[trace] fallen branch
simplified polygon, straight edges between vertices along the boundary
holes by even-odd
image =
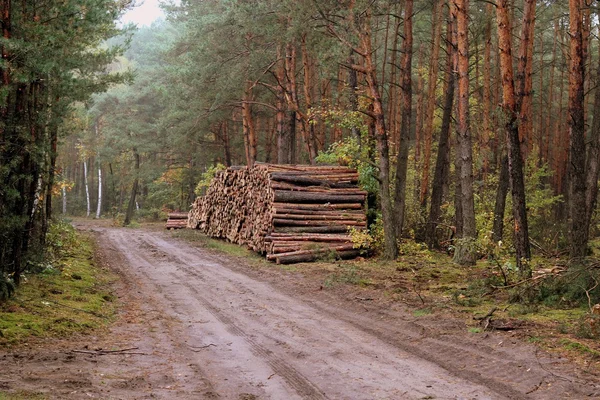
[[[526,394],[530,394],[536,391],[541,387],[544,382],[544,379],[542,379],[539,384],[538,384],[532,388],[532,389],[527,392],[526,393]]]
[[[192,346],[188,345],[192,351],[197,352],[199,352],[203,349],[207,348],[211,346],[215,346],[216,348],[216,345],[212,343],[202,346]]]
[[[128,348],[117,350],[93,350],[95,351],[89,350],[71,350],[71,352],[76,353],[88,354],[101,356],[102,355],[146,355],[146,353],[136,352],[131,352],[131,350],[135,350],[140,349],[137,347],[131,347],[133,348]]]
[[[93,311],[86,310],[79,308],[74,307],[51,300],[44,300],[49,302],[60,306],[63,307],[82,312],[90,314],[96,316],[100,318],[104,318],[104,319],[108,318],[108,317]]]
[[[425,301],[417,289],[416,285],[412,285],[414,286],[412,287],[415,293],[416,293],[423,305],[425,305]]]
[[[489,318],[495,313],[493,312],[497,311],[497,307],[493,307],[487,314],[481,317],[478,317],[474,316],[473,319],[476,320],[486,320],[484,319]]]

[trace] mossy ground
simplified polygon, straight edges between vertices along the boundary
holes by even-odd
[[[113,317],[115,310],[115,299],[111,291],[111,284],[116,278],[110,271],[98,265],[95,260],[93,238],[81,233],[69,232],[70,239],[63,238],[59,243],[61,248],[58,256],[39,273],[26,273],[21,284],[12,298],[0,305],[0,347],[8,347],[24,343],[33,337],[37,338],[58,337],[64,338],[76,333],[85,333],[106,325]]]

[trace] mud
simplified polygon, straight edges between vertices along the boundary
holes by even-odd
[[[276,268],[253,268],[242,261],[174,239],[167,232],[87,226],[82,227],[97,233],[101,259],[122,277],[116,289],[123,307],[118,320],[107,333],[64,341],[36,344],[10,352],[0,352],[0,390],[43,392],[54,398],[151,399],[507,399],[579,399],[600,397],[600,383],[597,377],[575,370],[565,361],[550,356],[508,334],[470,334],[460,321],[438,315],[417,319],[400,304],[351,296],[335,290],[323,290],[321,282]],[[136,349],[100,355],[92,354],[98,349],[128,349]]]

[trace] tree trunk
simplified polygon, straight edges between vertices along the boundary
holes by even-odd
[[[492,4],[486,4],[486,16],[487,18],[485,32],[483,61],[484,65],[483,70],[483,97],[482,101],[483,105],[482,114],[482,147],[480,150],[483,157],[483,179],[485,180],[489,170],[489,164],[491,155],[490,150],[491,123],[490,119],[491,91],[491,58],[493,6]]]
[[[456,246],[455,261],[462,265],[473,264],[475,260],[475,252],[472,245],[468,242],[474,240],[477,235],[475,221],[475,213],[473,187],[472,143],[469,125],[469,57],[468,22],[469,0],[452,0],[452,8],[456,15],[457,25],[457,50],[458,94],[457,103],[458,107],[457,128],[459,137],[460,171],[460,182],[461,190],[463,242]]]
[[[387,259],[395,259],[398,253],[398,249],[396,239],[395,221],[392,206],[392,200],[390,190],[390,172],[388,138],[385,122],[384,110],[381,97],[380,88],[377,79],[377,73],[373,60],[373,54],[371,34],[372,33],[370,12],[369,10],[362,20],[359,38],[361,47],[356,52],[362,56],[364,60],[364,66],[354,64],[350,66],[353,70],[363,73],[367,82],[369,94],[371,98],[372,106],[371,116],[374,122],[374,131],[378,155],[378,162],[379,170],[378,177],[380,193],[380,200],[384,232],[384,257]]]
[[[349,74],[348,81],[350,93],[350,105],[351,111],[355,112],[358,111],[358,80],[357,71],[353,68],[349,69]],[[351,126],[351,133],[354,138],[355,137],[360,146],[361,143],[361,137],[359,128],[355,126]],[[355,64],[354,56],[354,52],[351,48],[348,62],[351,65]]]
[[[430,211],[425,230],[425,239],[430,249],[438,246],[436,231],[437,224],[439,223],[442,211],[441,209],[444,193],[444,187],[448,184],[450,168],[450,142],[449,144],[451,120],[454,100],[455,83],[454,48],[452,44],[452,22],[449,21],[447,25],[447,52],[446,83],[444,90],[445,96],[443,114],[438,145],[438,150],[432,188]]]
[[[438,63],[440,46],[441,26],[441,11],[442,1],[436,0],[434,4],[432,19],[432,52],[429,71],[428,94],[427,110],[425,116],[426,120],[424,130],[424,145],[423,163],[421,184],[419,200],[422,208],[426,208],[426,204],[429,188],[429,170],[433,137],[433,125],[435,114],[436,96],[436,92],[438,73]]]
[[[101,165],[102,164],[98,163],[98,197],[96,214],[95,219],[99,219],[101,215],[102,205],[102,183],[103,185],[102,178],[102,172]]]
[[[398,105],[397,98],[398,94],[397,79],[397,72],[398,68],[397,64],[398,52],[398,45],[399,31],[401,23],[399,17],[401,13],[401,6],[399,11],[396,11],[396,19],[394,33],[394,38],[392,46],[392,52],[390,66],[391,71],[390,74],[388,104],[388,111],[387,115],[389,135],[391,142],[395,145],[397,142],[399,136],[396,117]]]
[[[586,223],[589,228],[596,206],[598,187],[598,182],[600,170],[600,57],[599,57],[597,66],[596,81],[596,85],[593,110],[593,117],[591,131],[591,138],[588,150],[586,168],[587,172],[586,179]]]
[[[315,125],[310,121],[311,109],[313,105],[312,100],[312,86],[311,82],[312,78],[312,66],[306,43],[306,33],[301,38],[301,57],[303,65],[304,78],[303,82],[304,96],[306,108],[305,114],[306,116],[302,122],[306,125],[306,129],[308,136],[308,143],[309,159],[312,165],[318,153],[318,146],[315,131]]]
[[[413,0],[407,0],[405,4],[404,17],[404,41],[402,49],[401,70],[401,76],[400,80],[401,88],[401,94],[402,120],[400,126],[400,146],[397,158],[395,185],[394,212],[396,216],[395,225],[397,239],[401,236],[405,217],[406,189],[408,158],[410,134],[410,126],[412,110],[412,71],[411,67],[412,61],[413,37],[412,27],[413,15]]]
[[[293,43],[289,43],[286,48],[286,59],[285,68],[287,87],[286,89],[287,93],[286,97],[289,108],[294,111],[294,116],[299,124],[301,132],[301,136],[305,144],[310,163],[314,165],[314,151],[310,135],[310,126],[307,115],[300,110],[297,88],[296,73],[296,60],[297,54],[296,47]]]
[[[133,149],[135,161],[135,168],[134,173],[135,175],[130,198],[129,200],[123,225],[126,226],[130,224],[134,213],[134,208],[137,209],[136,194],[137,196],[139,181],[140,156],[136,148]]]
[[[533,40],[535,17],[536,0],[524,0],[523,17],[518,62],[516,81],[517,86],[516,91],[516,103],[515,110],[518,114],[520,121],[518,129],[522,155],[525,160],[532,149],[533,133],[533,121],[532,104],[533,100],[532,91],[533,86],[532,79],[533,49]],[[509,7],[507,2],[504,7]],[[511,158],[509,154],[509,165]],[[507,42],[512,46],[511,41]]]
[[[50,144],[50,152],[49,156],[50,160],[48,174],[48,178],[46,194],[46,218],[51,221],[52,218],[52,195],[53,187],[55,182],[56,170],[56,162],[58,154],[57,152],[58,136],[58,126],[54,123],[49,126]],[[43,232],[44,236],[48,232]]]
[[[516,259],[517,267],[522,275],[531,276],[531,269],[522,261],[531,259],[529,243],[523,169],[523,159],[521,153],[521,146],[518,121],[519,106],[523,105],[524,90],[526,86],[525,79],[527,67],[527,61],[522,61],[523,57],[531,57],[522,52],[518,70],[520,90],[516,96],[514,85],[510,27],[508,8],[508,0],[498,0],[497,5],[497,16],[501,72],[503,92],[504,126],[507,146],[509,179],[512,197],[512,201],[514,225],[514,244],[516,252]],[[529,21],[534,16],[527,13],[534,9],[529,3],[536,0],[526,0],[526,4],[523,25],[523,36],[530,36],[525,31]],[[521,46],[528,47],[528,43],[524,41]]]
[[[278,84],[276,88],[276,124],[277,146],[277,160],[279,164],[293,164],[293,154],[295,147],[295,132],[289,129],[290,125],[286,123],[286,118],[289,113],[286,113],[286,90],[287,85],[286,66],[287,61],[283,57],[283,53],[280,46],[277,49],[277,57],[282,60],[276,66],[275,74]]]
[[[84,181],[86,197],[86,217],[90,216],[91,209],[90,200],[89,188],[88,181],[87,160],[83,160],[84,174]]]
[[[570,55],[569,82],[569,121],[570,157],[569,163],[570,191],[570,256],[574,259],[580,259],[586,256],[589,227],[586,223],[586,209],[585,156],[585,132],[584,109],[584,83],[583,32],[581,6],[581,0],[569,0],[569,17]]]
[[[67,211],[67,195],[66,188],[63,184],[62,188],[61,193],[62,191],[62,214],[65,215],[66,215]]]
[[[242,118],[244,141],[245,147],[246,161],[248,166],[253,166],[257,159],[257,142],[256,131],[252,114],[252,110],[251,103],[253,99],[252,93],[252,89],[249,82],[247,82],[242,103]]]

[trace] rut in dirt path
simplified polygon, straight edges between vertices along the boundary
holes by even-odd
[[[400,317],[395,323],[378,321],[377,316],[358,315],[315,299],[300,298],[246,275],[226,257],[219,257],[182,242],[167,238],[163,233],[116,229],[97,229],[114,250],[124,254],[130,264],[125,267],[145,286],[144,290],[155,293],[165,315],[175,317],[186,326],[185,332],[174,339],[193,350],[190,356],[202,369],[215,391],[223,398],[235,398],[248,394],[260,399],[424,399],[582,398],[591,392],[585,387],[559,378],[545,369],[529,348],[494,347],[487,343],[475,343],[465,338],[449,336],[429,337],[420,326]]]

